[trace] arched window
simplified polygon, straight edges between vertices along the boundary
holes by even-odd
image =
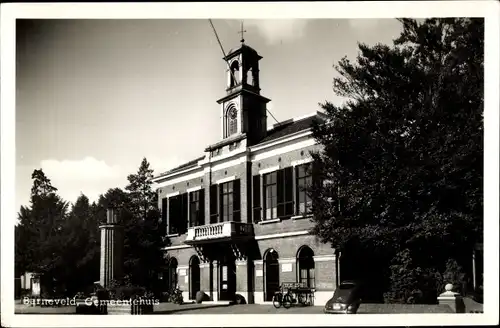
[[[297,264],[298,282],[302,283],[306,286],[310,288],[315,288],[315,277],[314,273],[315,273],[314,253],[310,247],[306,246],[302,246],[299,250],[297,254]]]
[[[254,76],[253,69],[254,68],[250,67],[247,72],[246,79],[247,77],[246,83],[249,85],[254,85]]]
[[[168,263],[167,276],[167,286],[168,290],[172,290],[176,288],[178,282],[177,277],[177,269],[178,263],[176,259],[177,258],[171,258]]]
[[[270,249],[265,252],[263,259],[264,275],[265,282],[264,297],[265,301],[271,301],[276,291],[279,291],[280,287],[280,279],[279,275],[280,273],[278,260],[279,256],[277,252],[273,249]]]
[[[240,83],[239,70],[239,62],[234,60],[230,67],[230,74],[231,74],[230,78],[231,84],[230,82],[230,87],[233,87],[239,84]]]
[[[230,136],[236,133],[237,133],[237,110],[234,105],[230,105],[227,110],[226,113],[226,137]]]

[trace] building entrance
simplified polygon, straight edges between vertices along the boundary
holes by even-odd
[[[190,295],[190,299],[194,300],[196,297],[197,292],[200,291],[200,271],[199,264],[200,264],[199,260],[197,256],[193,256],[190,261],[190,268],[189,266],[190,274],[189,280],[190,284],[189,287]]]
[[[271,301],[275,293],[280,290],[279,271],[279,264],[278,257],[279,259],[278,253],[273,249],[269,249],[264,256],[265,283],[265,295],[264,297],[265,301]]]
[[[219,278],[219,300],[229,301],[233,301],[235,297],[236,289],[236,273],[235,258],[228,255],[226,255],[219,261],[219,268],[218,272]]]

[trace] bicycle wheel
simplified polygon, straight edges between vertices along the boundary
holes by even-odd
[[[307,299],[305,295],[303,294],[299,294],[298,297],[298,302],[302,305],[306,305]]]
[[[282,303],[283,307],[287,309],[291,307],[292,303],[292,299],[290,295],[287,294],[283,296]]]
[[[273,295],[273,301],[272,299],[273,305],[276,308],[280,308],[282,304],[282,297],[281,293],[280,293]]]

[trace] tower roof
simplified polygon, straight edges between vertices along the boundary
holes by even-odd
[[[240,46],[230,49],[225,59],[228,59],[237,55],[238,54],[242,53],[253,56],[259,57],[259,59],[263,58],[259,55],[258,54],[256,50],[249,46],[243,43]]]

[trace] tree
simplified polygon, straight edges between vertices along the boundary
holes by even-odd
[[[327,124],[314,124],[313,133],[317,141],[325,147],[314,155],[314,173],[318,180],[330,183],[315,184],[308,189],[312,198],[315,224],[313,231],[325,242],[342,251],[361,249],[373,259],[381,259],[377,265],[391,276],[389,265],[398,259],[412,259],[401,266],[402,270],[444,270],[448,259],[455,259],[465,266],[469,266],[471,245],[482,241],[483,221],[483,77],[484,23],[483,19],[428,19],[421,23],[410,19],[401,19],[403,30],[392,46],[359,44],[359,53],[355,63],[345,58],[335,67],[340,75],[334,79],[334,92],[348,101],[339,107],[327,102],[321,105],[328,117]],[[410,295],[415,285],[401,284],[405,295]],[[395,285],[394,274],[389,284]]]
[[[64,201],[56,194],[57,188],[52,186],[50,181],[41,169],[33,172],[32,176],[33,180],[33,184],[30,201],[30,207],[22,206],[19,213],[19,223],[16,227],[16,248],[15,252],[16,256],[15,260],[17,269],[15,271],[19,274],[26,271],[30,271],[42,275],[45,286],[52,288],[54,283],[59,277],[61,270],[59,269],[64,266],[61,249],[62,245],[61,241],[64,235],[62,230],[67,216],[68,204]]]
[[[128,178],[129,183],[125,188],[129,193],[132,204],[134,215],[143,219],[147,218],[149,212],[158,208],[157,204],[158,200],[158,194],[152,190],[153,169],[150,169],[150,164],[145,157],[143,159],[137,173],[128,175],[127,180]]]
[[[64,241],[63,254],[65,266],[64,269],[66,286],[69,294],[73,295],[90,287],[99,279],[100,251],[99,218],[93,214],[93,207],[85,195],[81,194],[76,201],[70,212],[63,228],[64,234]]]
[[[132,219],[125,226],[126,244],[123,246],[127,256],[125,263],[126,270],[137,284],[146,287],[152,287],[151,283],[155,281],[161,264],[163,259],[161,248],[164,244],[161,233],[160,218],[160,214],[158,208],[158,196],[156,192],[152,190],[152,184],[153,172],[147,159],[143,158],[137,173],[128,176],[129,183],[126,187],[129,196],[130,202],[129,210],[132,215]]]

